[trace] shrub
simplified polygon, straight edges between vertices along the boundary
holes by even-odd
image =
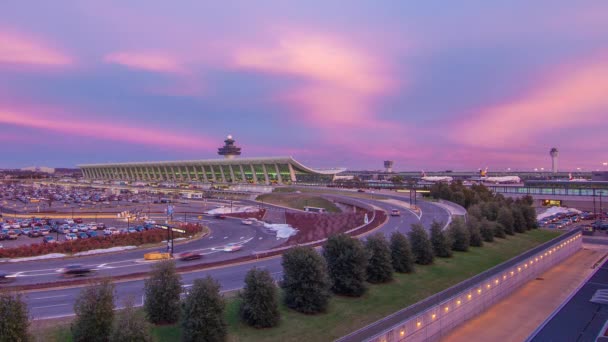
[[[390,243],[391,251],[391,256],[393,267],[396,272],[405,273],[410,273],[414,271],[414,257],[408,240],[405,235],[397,231],[391,235]]]
[[[421,224],[412,224],[411,230],[408,234],[412,249],[413,254],[415,258],[415,262],[422,265],[427,265],[432,263],[434,259],[433,248],[427,233],[424,228]]]
[[[470,236],[468,230],[465,225],[462,219],[459,218],[455,218],[450,225],[449,232],[452,242],[452,249],[456,251],[468,251],[470,243]]]
[[[502,238],[506,238],[505,230],[503,225],[497,222],[492,222],[493,226],[493,230],[495,234],[495,237]]]
[[[365,248],[369,256],[367,271],[367,280],[371,283],[382,283],[387,282],[393,279],[393,270],[391,255],[391,249],[386,239],[383,234],[379,233],[367,238]]]
[[[516,206],[515,206],[510,210],[512,211],[513,219],[513,223],[514,231],[519,233],[523,233],[527,230],[526,225],[527,225],[526,220],[520,208]]]
[[[179,304],[182,287],[181,277],[176,271],[175,265],[174,261],[169,260],[167,261],[162,261],[153,265],[150,278],[145,280],[144,289],[145,294],[144,307],[148,320],[155,324],[170,324],[178,321],[180,312],[180,304]]]
[[[282,255],[283,279],[281,286],[284,291],[284,301],[287,307],[306,314],[313,314],[326,311],[329,302],[330,294],[329,290],[331,285],[327,271],[327,265],[324,259],[313,249],[309,247],[296,247],[289,250]]]
[[[224,314],[225,306],[223,298],[220,293],[220,284],[215,280],[209,276],[203,279],[196,279],[186,297],[182,306],[182,315],[181,324],[183,341],[224,341],[227,336],[227,325],[224,318]]]
[[[476,247],[481,247],[483,244],[483,242],[480,230],[480,224],[479,220],[475,217],[469,217],[466,225],[469,232],[470,238],[470,245]]]
[[[110,339],[110,341],[150,342],[153,341],[150,331],[151,327],[145,318],[144,314],[134,308],[134,301],[132,297],[128,297],[124,303],[124,308],[117,316],[117,318],[114,322]]]
[[[328,273],[332,282],[332,291],[337,294],[356,297],[363,295],[367,291],[366,278],[366,271],[368,263],[368,256],[366,251],[360,241],[344,234],[330,236],[323,247],[323,255],[327,261]]]
[[[433,248],[434,255],[438,257],[447,258],[452,256],[450,237],[442,231],[442,224],[435,221],[431,224],[431,237],[430,237]]]
[[[9,341],[24,342],[32,340],[30,335],[28,334],[29,320],[29,315],[26,303],[23,300],[22,296],[18,293],[11,293],[4,291],[0,291],[0,341]]]
[[[504,229],[504,232],[509,235],[513,235],[514,233],[514,221],[512,211],[507,207],[501,207],[498,212],[498,215],[496,221],[502,225]]]
[[[114,317],[114,303],[115,289],[113,283],[108,279],[104,279],[99,282],[85,288],[80,293],[76,299],[74,306],[74,310],[76,317],[71,327],[73,341],[78,342],[93,342],[98,341],[100,342],[109,341],[110,335],[112,331],[112,324]]]
[[[494,223],[489,221],[485,218],[481,220],[480,225],[480,229],[481,237],[482,235],[484,241],[489,242],[493,242],[495,234],[494,229]]]
[[[247,274],[245,278],[245,286],[243,290],[240,294],[241,301],[240,310],[241,319],[247,324],[256,328],[267,328],[275,326],[279,323],[280,315],[278,308],[278,295],[274,280],[268,270],[253,268]]]

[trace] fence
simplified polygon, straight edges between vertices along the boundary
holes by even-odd
[[[522,285],[536,277],[580,249],[582,245],[582,235],[580,229],[569,232],[508,261],[413,305],[358,331],[339,339],[338,341],[363,341],[381,342],[408,341],[436,341],[460,324],[478,315],[492,305],[513,292]]]

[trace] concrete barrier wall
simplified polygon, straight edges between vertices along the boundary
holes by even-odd
[[[478,315],[489,307],[516,290],[525,283],[536,278],[544,272],[579,250],[582,246],[582,232],[578,231],[571,234],[566,234],[532,254],[528,255],[507,267],[498,266],[484,273],[488,275],[480,278],[476,283],[448,298],[436,304],[410,316],[403,321],[368,340],[375,342],[416,341],[437,341],[457,326]]]

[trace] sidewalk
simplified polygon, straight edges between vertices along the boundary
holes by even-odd
[[[490,308],[482,314],[458,327],[448,335],[442,338],[442,341],[457,342],[482,341],[523,341],[573,292],[594,269],[590,268],[608,251],[608,249],[582,249],[558,265],[547,271],[534,280],[526,284],[514,293]]]

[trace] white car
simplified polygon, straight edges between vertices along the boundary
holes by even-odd
[[[78,239],[77,235],[73,233],[70,233],[65,235],[65,239],[68,241],[76,240]]]
[[[253,220],[247,219],[243,220],[240,222],[244,225],[251,225],[253,224]]]
[[[236,243],[230,243],[226,245],[223,250],[225,252],[235,252],[240,250],[244,247],[240,244]]]
[[[84,232],[88,231],[89,229],[89,227],[83,224],[78,224],[80,225],[77,225],[79,231]]]
[[[75,223],[74,222],[72,219],[66,219],[65,222],[66,220],[67,224],[71,225]]]

